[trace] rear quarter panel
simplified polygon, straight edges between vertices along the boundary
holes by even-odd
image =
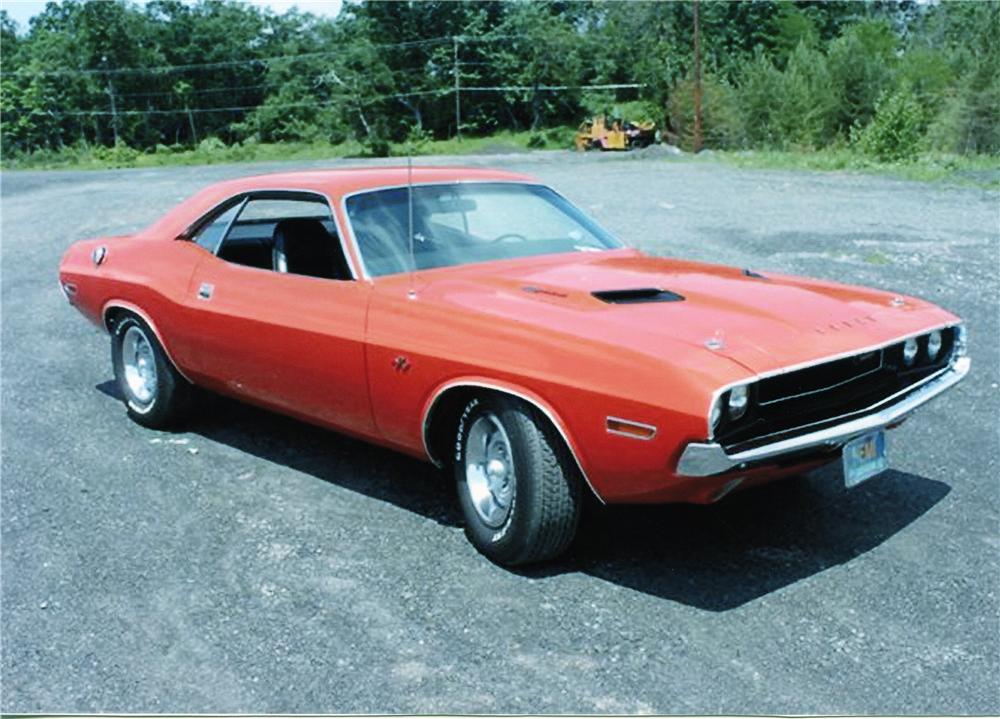
[[[69,300],[81,313],[96,325],[104,327],[103,313],[110,305],[119,305],[138,310],[152,321],[155,330],[168,353],[183,372],[186,348],[182,306],[188,291],[193,270],[204,255],[204,250],[192,242],[128,237],[107,237],[76,242],[67,251],[60,265],[60,282],[75,284],[78,293]],[[105,259],[98,267],[91,258],[93,250],[102,246],[106,247]]]

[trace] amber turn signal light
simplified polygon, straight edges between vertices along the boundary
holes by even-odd
[[[616,434],[639,439],[648,440],[652,439],[656,433],[656,427],[641,423],[614,417],[606,417],[606,424],[607,431],[612,434]]]

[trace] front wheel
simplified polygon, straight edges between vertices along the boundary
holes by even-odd
[[[193,388],[173,366],[151,329],[137,317],[128,314],[115,323],[112,336],[112,361],[115,378],[131,419],[147,427],[161,429],[172,426],[183,417],[189,407]]]
[[[504,396],[473,398],[461,414],[457,429],[455,475],[460,503],[466,523],[467,537],[482,553],[500,564],[516,565],[552,559],[565,551],[575,535],[583,500],[579,472],[562,439],[545,417],[525,402]]]

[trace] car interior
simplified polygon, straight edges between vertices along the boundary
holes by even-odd
[[[333,222],[329,215],[285,217],[253,217],[254,213],[241,212],[237,213],[220,244],[216,253],[219,258],[235,264],[283,273],[338,280],[351,280],[352,275]],[[268,200],[250,200],[258,206]],[[318,210],[319,203],[298,203],[311,204]],[[250,218],[244,218],[243,214],[250,214]]]

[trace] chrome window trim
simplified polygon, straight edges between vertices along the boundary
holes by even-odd
[[[237,211],[227,224],[212,254],[217,257],[227,237],[236,221],[242,213],[250,200],[250,195],[248,194],[236,205]],[[197,243],[193,236],[191,239]]]
[[[477,179],[442,181],[431,181],[385,185],[355,190],[340,197],[340,208],[349,231],[351,243],[355,250],[360,263],[362,276],[367,280],[373,280],[365,265],[363,254],[357,241],[346,205],[348,199],[363,194],[367,194],[384,190],[402,189],[409,187],[427,187],[457,185],[490,184],[508,184],[541,187],[548,189],[575,208],[590,221],[615,240],[620,243],[621,247],[605,248],[609,250],[631,249],[614,234],[610,232],[562,194],[550,186],[542,182],[528,179]],[[406,272],[380,275],[380,277],[400,276]],[[482,263],[463,263],[467,264],[481,264],[497,260],[487,260]]]
[[[313,195],[325,202],[332,221],[337,230],[337,240],[348,264],[352,282],[362,278],[369,279],[363,271],[359,273],[352,256],[347,250],[343,225],[340,221],[335,210],[336,204],[329,194],[318,190],[302,188],[284,187],[268,187],[247,189],[235,192],[213,205],[211,209],[201,214],[177,239],[192,242],[197,245],[190,233],[199,231],[203,222],[211,217],[226,205],[232,203],[239,198],[243,197],[242,206],[228,226],[213,256],[218,256],[217,252],[221,247],[232,225],[242,212],[248,202],[258,193],[287,193],[303,195]],[[360,262],[361,260],[360,251],[355,248]]]
[[[760,373],[752,374],[742,379],[724,385],[713,391],[705,416],[707,429],[707,439],[714,440],[714,429],[711,425],[710,418],[712,409],[724,393],[733,387],[744,384],[751,384],[760,380],[835,361],[856,355],[879,350],[883,350],[892,345],[939,330],[962,326],[962,321],[932,325],[922,330],[906,334],[891,340],[874,345],[855,349],[809,361],[804,362]],[[907,389],[911,389],[916,385],[912,385]]]

